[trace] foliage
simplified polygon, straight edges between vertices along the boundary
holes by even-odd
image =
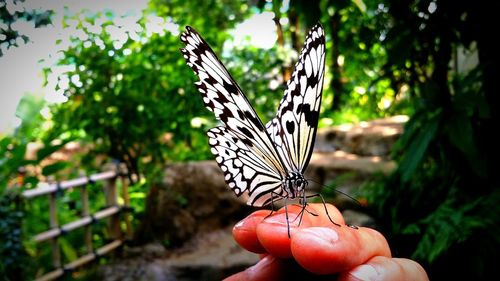
[[[24,8],[24,0],[13,0],[11,1],[0,1],[0,58],[3,54],[3,51],[8,49],[14,46],[18,46],[22,43],[26,43],[30,39],[26,35],[19,32],[13,25],[21,20],[26,21],[30,21],[34,23],[35,27],[45,26],[51,23],[51,16],[53,12],[49,10],[42,11]]]
[[[59,62],[60,65],[69,65],[73,69],[58,77],[59,80],[73,81],[65,88],[59,88],[68,93],[70,102],[53,107],[53,122],[60,125],[52,128],[51,133],[72,132],[79,133],[81,141],[91,143],[94,147],[84,160],[86,165],[91,165],[97,155],[102,155],[126,163],[130,172],[146,176],[150,179],[154,178],[167,159],[203,159],[209,155],[204,135],[208,115],[199,99],[189,98],[198,96],[193,86],[194,78],[189,69],[180,66],[184,65],[184,60],[179,51],[178,31],[152,31],[145,28],[150,24],[145,18],[137,21],[133,30],[127,30],[115,22],[115,16],[111,13],[103,14],[87,17],[82,13],[69,18],[66,22],[77,21],[77,27],[86,34],[84,41],[74,37],[74,46],[64,51],[64,59]],[[176,6],[181,4],[170,1],[172,5],[161,6],[165,13],[188,19],[184,15],[186,10]],[[165,24],[178,28],[170,19],[165,20],[155,17]],[[206,32],[223,38],[225,32]],[[95,25],[99,25],[99,32],[92,31]],[[184,5],[194,5],[190,1]]]
[[[42,132],[42,118],[39,112],[45,103],[33,96],[26,96],[21,101],[17,109],[17,116],[23,119],[21,126],[17,128],[13,135],[3,136],[0,140],[0,218],[0,238],[2,242],[0,248],[0,258],[2,262],[0,269],[0,275],[9,280],[20,280],[29,276],[32,264],[29,246],[26,243],[24,228],[26,217],[26,205],[20,193],[20,187],[34,187],[39,181],[41,174],[37,173],[36,169],[51,151],[58,149],[59,145],[47,142],[44,150],[39,152],[34,158],[27,159],[26,154],[30,143],[38,140]]]
[[[485,3],[477,3],[437,1],[406,1],[403,6],[402,1],[389,1],[384,5],[381,24],[388,23],[381,31],[386,34],[385,45],[390,60],[384,67],[389,75],[399,83],[408,85],[415,111],[405,128],[405,132],[393,153],[399,165],[397,171],[388,178],[383,178],[368,185],[372,207],[390,238],[397,255],[413,257],[426,265],[432,279],[465,279],[485,280],[494,273],[493,261],[498,259],[498,253],[491,250],[500,244],[500,229],[497,215],[500,211],[498,200],[500,195],[498,180],[494,178],[494,167],[498,157],[496,146],[499,138],[492,135],[498,126],[498,103],[491,102],[497,94],[490,77],[498,77],[498,52],[489,51],[491,40],[488,35],[490,25],[483,14],[493,8]],[[470,70],[462,70],[455,64],[452,70],[449,63],[462,50],[476,51],[479,55],[478,65]]]
[[[30,262],[29,256],[23,245],[22,228],[22,220],[24,216],[22,205],[22,199],[15,190],[10,190],[8,191],[3,191],[0,195],[0,217],[2,218],[0,221],[0,238],[2,242],[0,245],[0,257],[2,261],[0,264],[0,275],[6,280],[23,280],[24,272],[28,267]]]

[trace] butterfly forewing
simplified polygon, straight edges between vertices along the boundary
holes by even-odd
[[[225,180],[237,194],[237,187],[252,194],[257,187],[260,192],[282,194],[279,183],[262,180],[265,176],[271,175],[280,181],[286,176],[286,169],[270,137],[267,133],[263,124],[241,90],[212,50],[196,31],[188,26],[181,36],[181,41],[187,45],[181,50],[189,66],[193,69],[200,79],[196,84],[202,95],[205,106],[225,125],[223,131],[220,126],[216,131],[211,130],[209,134],[213,153],[222,158],[218,163],[222,169],[228,168],[227,163],[234,162],[233,157],[218,152],[223,149],[221,141],[223,137],[230,144],[244,144],[246,148],[245,156],[249,154],[250,158],[259,158],[258,163],[265,168],[255,166],[250,162],[243,162],[259,174],[265,170],[266,174],[261,177],[257,176],[256,181],[263,181],[259,184],[248,185],[243,188],[235,186],[243,181],[237,181],[237,175],[232,176],[230,180]],[[251,197],[247,203],[251,205],[261,204],[263,202]],[[238,171],[232,169],[230,173],[238,172],[243,176],[243,167],[238,167]],[[239,140],[238,143],[232,139]],[[224,151],[231,151],[230,148]]]
[[[325,46],[324,31],[320,25],[317,25],[312,28],[307,37],[291,78],[288,82],[283,99],[281,101],[276,117],[266,125],[267,130],[275,144],[280,155],[289,170],[304,172],[307,166],[311,156],[315,139],[319,115],[321,100],[325,61]]]

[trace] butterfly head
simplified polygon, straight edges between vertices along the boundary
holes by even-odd
[[[287,197],[291,199],[302,196],[308,183],[307,181],[302,174],[303,173],[296,172],[292,172],[284,179],[283,184],[284,189],[287,193]]]

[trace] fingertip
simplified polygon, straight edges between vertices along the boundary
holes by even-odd
[[[296,226],[292,224],[287,224],[287,219],[285,213],[280,213],[267,218],[261,223],[257,227],[257,236],[261,244],[265,249],[269,253],[274,256],[281,258],[288,258],[292,256],[290,248],[290,243],[289,230],[291,236],[295,232]]]
[[[310,227],[297,232],[293,238],[291,244],[291,251],[296,261],[307,270],[313,273],[324,275],[339,272],[346,269],[346,258],[342,255],[345,251],[339,248],[343,244],[339,242],[339,234],[334,228],[320,227]]]
[[[313,210],[311,211],[318,215],[311,218],[312,224],[318,226],[329,226],[333,224],[337,224],[344,225],[345,221],[342,214],[335,206],[331,204],[316,203],[312,203],[307,205]]]
[[[232,231],[233,237],[238,244],[245,249],[251,252],[258,253],[263,253],[266,251],[258,239],[256,229],[257,229],[257,225],[261,223],[263,219],[267,214],[267,212],[259,210],[259,211],[253,213],[244,219],[239,222],[234,226]]]
[[[312,227],[300,230],[294,236],[291,243],[291,249],[293,256],[301,266],[310,271],[317,274],[332,274],[345,271],[358,265],[362,264],[374,256],[390,256],[390,251],[386,241],[381,234],[374,230],[366,228],[353,229],[344,225],[345,226]]]

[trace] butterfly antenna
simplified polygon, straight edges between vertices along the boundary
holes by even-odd
[[[354,201],[358,206],[363,207],[364,207],[358,200],[346,193],[337,189],[333,188],[332,188],[329,186],[325,185],[313,180],[309,180],[307,181],[313,182],[325,188],[330,188],[334,190],[334,191],[343,195]]]

